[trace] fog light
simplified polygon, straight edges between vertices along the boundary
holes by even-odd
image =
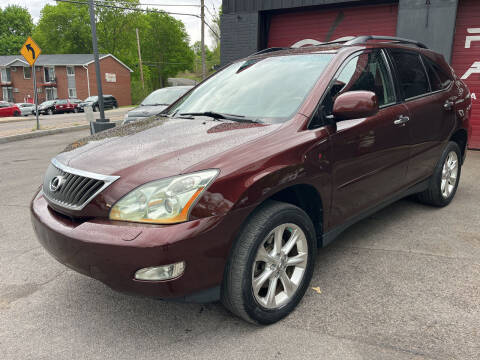
[[[167,280],[172,279],[178,277],[183,274],[185,267],[185,263],[183,262],[173,264],[153,267],[144,268],[136,271],[135,275],[135,279],[139,280],[154,281]]]

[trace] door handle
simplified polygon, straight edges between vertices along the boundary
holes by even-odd
[[[449,100],[447,100],[444,104],[443,106],[445,110],[449,111],[450,110],[453,108],[454,102]]]
[[[405,126],[403,125],[411,119],[408,116],[400,115],[394,122],[395,125],[400,125]]]

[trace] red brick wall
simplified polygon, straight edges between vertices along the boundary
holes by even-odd
[[[57,86],[57,97],[60,99],[67,99],[69,98],[68,93],[68,84],[67,79],[66,66],[55,66],[56,88]]]
[[[34,94],[33,87],[33,76],[29,79],[24,79],[23,67],[16,66],[11,68],[11,73],[12,89],[18,89],[18,92],[13,91],[14,102],[24,102],[29,96],[33,99]],[[37,73],[37,84],[43,81],[43,68],[39,67]],[[39,102],[44,101],[45,95],[43,92],[39,94]],[[12,71],[14,67],[17,71]]]
[[[100,68],[102,76],[102,88],[104,94],[112,95],[117,99],[119,106],[131,105],[131,98],[130,75],[130,71],[111,57],[106,57],[100,61]],[[90,84],[90,91],[92,96],[97,95],[96,75],[94,62],[88,65]],[[105,77],[105,73],[116,73],[116,82],[106,82]],[[77,93],[78,91],[78,84],[77,86]]]

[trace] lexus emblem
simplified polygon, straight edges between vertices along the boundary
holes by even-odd
[[[64,177],[62,176],[55,176],[50,182],[49,187],[52,192],[55,192],[59,190],[62,186],[64,182]]]

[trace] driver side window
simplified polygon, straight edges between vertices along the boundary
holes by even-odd
[[[333,105],[337,96],[348,91],[355,91],[360,90],[371,91],[375,93],[380,107],[390,104],[395,103],[395,97],[394,88],[385,63],[380,51],[376,50],[363,53],[349,60],[332,83],[319,107],[315,120],[323,124],[327,123],[328,117],[332,115]],[[317,127],[312,121],[313,127]]]

